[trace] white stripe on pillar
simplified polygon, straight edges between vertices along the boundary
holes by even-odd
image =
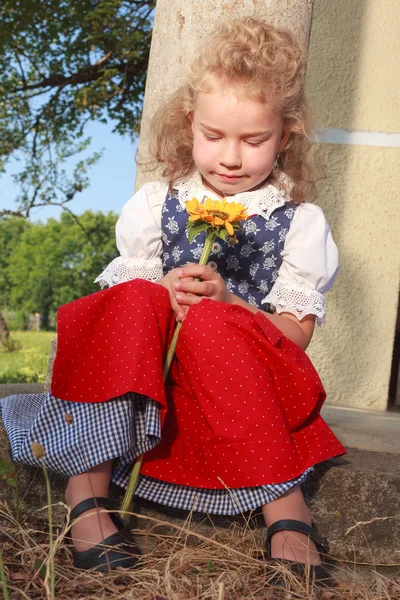
[[[390,133],[366,131],[349,131],[342,129],[332,129],[326,130],[320,129],[315,137],[317,141],[321,143],[332,144],[357,145],[381,147],[400,147],[400,133]]]

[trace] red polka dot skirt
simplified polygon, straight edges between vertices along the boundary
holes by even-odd
[[[346,452],[319,414],[325,395],[320,379],[306,354],[279,331],[262,312],[254,314],[242,307],[208,300],[190,308],[180,333],[174,361],[165,386],[162,373],[164,358],[175,326],[167,292],[162,286],[142,280],[132,280],[61,306],[58,316],[58,345],[52,384],[52,395],[63,400],[92,403],[104,402],[128,392],[136,392],[157,401],[161,405],[162,441],[145,456],[142,473],[156,479],[193,487],[218,489],[247,487],[284,482],[299,476],[312,465]]]

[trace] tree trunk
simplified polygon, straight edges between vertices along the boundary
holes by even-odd
[[[150,120],[156,110],[165,100],[182,82],[191,54],[206,36],[218,19],[246,16],[253,16],[283,27],[291,29],[299,40],[308,48],[312,12],[313,0],[239,0],[203,0],[197,3],[190,0],[157,0],[155,20],[147,79],[139,148],[140,157],[146,159],[146,149]],[[136,183],[136,189],[149,180],[156,180],[159,176],[153,171],[145,171],[138,165]]]
[[[0,347],[6,342],[8,342],[10,338],[9,330],[6,322],[1,312],[0,313]]]

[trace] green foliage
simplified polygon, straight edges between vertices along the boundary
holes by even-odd
[[[7,217],[0,221],[0,276],[0,305],[4,305],[10,293],[12,285],[9,277],[8,264],[15,248],[19,241],[24,231],[32,225],[23,219],[19,218],[11,218]]]
[[[11,460],[8,454],[4,449],[0,449],[0,479],[5,480],[9,487],[13,489],[17,522],[21,521],[20,520],[20,506],[18,485],[17,480],[15,466]]]
[[[16,311],[3,311],[3,315],[6,321],[9,331],[25,331],[28,326],[28,315],[24,311],[18,310]]]
[[[36,310],[42,317],[42,324],[41,324],[44,329],[47,329],[49,325],[49,320],[50,312],[52,308],[52,297],[53,288],[51,279],[48,275],[40,276],[33,291],[33,301],[35,302]]]
[[[37,571],[39,576],[41,579],[45,579],[47,573],[47,569],[45,561],[38,558],[35,558],[34,563],[34,567],[35,571]]]
[[[1,347],[1,351],[4,352],[14,352],[18,351],[22,349],[22,345],[16,340],[9,336],[2,341]]]
[[[0,384],[9,383],[44,383],[46,374],[51,341],[55,336],[54,332],[19,332],[11,334],[11,340],[17,343],[20,348],[11,353],[2,348],[0,350]]]
[[[86,125],[91,119],[105,123],[111,118],[116,133],[133,135],[140,118],[151,38],[152,16],[156,0],[82,0],[78,1],[56,0],[42,0],[38,2],[22,2],[18,0],[3,0],[0,7],[1,32],[0,41],[0,172],[11,157],[21,161],[21,169],[15,178],[19,186],[18,209],[12,213],[28,216],[32,206],[67,203],[88,185],[87,170],[98,158],[98,153],[77,163],[72,177],[67,175],[64,162],[86,148],[90,140],[82,138]],[[9,214],[13,211],[0,211],[0,215]]]
[[[5,480],[10,487],[16,488],[17,486],[16,479],[15,468],[8,454],[4,449],[0,449],[0,475],[1,479]]]
[[[42,324],[45,328],[51,314],[55,313],[60,305],[99,290],[99,285],[92,282],[110,261],[117,256],[114,233],[117,216],[112,213],[104,214],[87,211],[79,217],[79,225],[71,214],[67,212],[62,213],[59,220],[51,219],[44,223],[32,223],[25,227],[19,236],[15,235],[13,241],[13,251],[3,261],[4,278],[7,284],[1,300],[8,309],[28,313],[38,312],[45,318]],[[14,232],[16,218],[9,218],[0,222],[0,239],[2,229],[10,226]]]
[[[225,241],[228,240],[228,245],[232,245],[237,243],[235,233],[232,237],[230,235],[224,226],[216,226],[205,221],[201,219],[194,221],[189,221],[187,226],[188,234],[188,238],[191,243],[193,240],[200,232],[205,231],[207,236],[213,232],[215,233],[215,236]],[[241,231],[241,222],[232,222],[231,224],[234,231]]]
[[[190,243],[193,241],[194,237],[196,237],[200,232],[205,231],[206,233],[213,230],[213,227],[202,221],[201,222],[197,221],[195,222],[189,222],[188,225],[188,239]]]

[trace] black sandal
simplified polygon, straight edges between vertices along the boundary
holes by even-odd
[[[324,586],[329,586],[334,582],[331,573],[323,564],[319,565],[310,565],[281,558],[272,558],[271,553],[271,538],[277,533],[283,531],[295,531],[307,535],[311,540],[315,542],[317,549],[322,559],[329,553],[329,546],[327,540],[320,535],[313,527],[303,522],[296,520],[279,520],[271,525],[268,529],[266,543],[266,559],[270,564],[283,565],[287,567],[294,575],[303,580],[308,578],[318,584]],[[282,587],[287,587],[284,576],[278,573],[271,580],[271,585]]]
[[[118,567],[129,568],[135,567],[139,559],[141,552],[137,546],[131,533],[124,521],[114,512],[109,512],[110,516],[113,522],[119,530],[97,545],[84,551],[77,551],[74,547],[71,537],[66,538],[72,553],[74,567],[81,569],[91,569],[102,572],[108,571],[110,565],[112,570]],[[70,518],[71,522],[88,510],[95,508],[104,508],[107,510],[115,510],[108,498],[103,498],[99,497],[95,498],[91,497],[79,503],[71,512]]]

